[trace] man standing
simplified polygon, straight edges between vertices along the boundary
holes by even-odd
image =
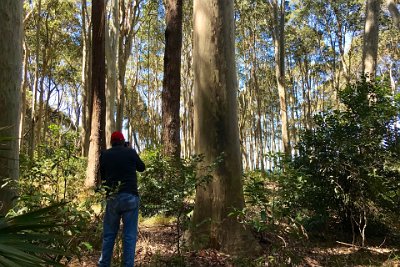
[[[141,172],[145,170],[145,165],[134,149],[125,146],[125,140],[123,134],[117,131],[111,134],[111,148],[101,153],[100,160],[100,169],[102,182],[106,186],[107,196],[107,202],[103,225],[103,234],[102,253],[98,265],[100,267],[110,267],[115,240],[119,229],[121,217],[123,222],[123,266],[128,267],[134,267],[134,262],[137,233],[139,202],[136,171]]]

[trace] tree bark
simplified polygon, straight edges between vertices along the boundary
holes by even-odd
[[[278,0],[274,0],[272,6],[274,17],[274,24],[273,35],[275,51],[275,70],[278,90],[280,107],[281,128],[282,142],[282,148],[286,156],[290,156],[291,152],[288,125],[286,88],[285,85],[285,62],[284,27],[285,19],[284,21],[285,12],[284,1],[282,0],[279,5]]]
[[[256,39],[255,34],[254,32],[252,37],[253,41],[252,48],[253,53],[252,58],[252,63],[251,74],[253,82],[254,89],[256,101],[257,115],[257,120],[256,124],[257,124],[256,128],[257,130],[256,134],[258,138],[258,144],[259,142],[257,155],[259,155],[258,163],[259,161],[260,163],[260,167],[261,171],[265,171],[264,160],[264,152],[263,137],[262,118],[261,103],[261,99],[263,95],[261,89],[259,85],[257,74],[258,70],[258,65],[256,51]]]
[[[93,31],[92,36],[93,40],[92,42],[93,46],[92,59],[92,92],[93,98],[92,118],[90,142],[88,158],[88,165],[85,183],[85,187],[93,187],[100,180],[98,176],[100,150],[106,148],[105,131],[105,108],[106,110],[105,101],[105,5],[104,0],[97,0],[92,3],[92,13]]]
[[[23,41],[23,60],[22,71],[21,92],[21,97],[20,112],[19,133],[18,138],[19,136],[19,148],[20,152],[26,152],[24,151],[23,150],[23,137],[25,126],[26,106],[27,108],[26,101],[26,91],[28,87],[28,64],[29,50],[25,41]]]
[[[111,9],[109,17],[111,18],[107,24],[106,35],[106,48],[107,70],[107,76],[106,99],[106,137],[110,136],[115,129],[115,104],[117,88],[117,81],[118,77],[117,68],[118,43],[119,37],[119,0],[111,0]],[[107,142],[107,147],[111,146]]]
[[[87,15],[87,5],[86,0],[82,0],[82,8],[81,12],[82,26],[82,69],[81,77],[83,90],[82,97],[82,112],[83,110],[82,119],[82,133],[81,137],[82,147],[82,156],[87,157],[88,155],[90,141],[91,123],[92,104],[91,85],[90,81],[91,79],[91,51],[90,38],[89,34],[87,30],[88,26]]]
[[[183,7],[182,0],[166,0],[166,23],[165,38],[166,42],[164,58],[164,72],[162,96],[162,136],[163,150],[164,154],[172,158],[177,159],[180,157],[181,146],[180,141],[180,100],[181,74],[180,76],[181,62],[182,36],[182,15]]]
[[[379,36],[379,23],[380,1],[378,0],[367,0],[366,5],[366,14],[364,31],[362,65],[363,74],[367,76],[367,79],[372,79],[376,77],[377,60]]]
[[[124,113],[125,101],[125,78],[127,63],[129,58],[131,54],[132,42],[134,36],[136,32],[135,30],[135,26],[138,21],[139,14],[140,10],[139,5],[142,0],[136,1],[129,0],[126,7],[123,1],[120,6],[120,12],[121,16],[120,21],[120,33],[118,47],[118,78],[117,101],[116,124],[115,128],[120,131],[122,130]]]
[[[36,114],[37,116],[36,105],[38,88],[39,76],[39,61],[40,45],[39,40],[40,42],[40,27],[41,15],[40,17],[41,9],[41,0],[38,0],[38,7],[36,25],[37,23],[36,29],[35,52],[35,58],[36,62],[34,78],[34,85],[32,89],[31,115],[31,123],[30,136],[29,149],[28,147],[29,152],[29,156],[32,161],[34,154],[34,153],[36,146],[36,138],[35,134],[36,130],[36,119],[37,121]]]
[[[181,153],[184,158],[187,158],[194,154],[193,119],[193,84],[192,53],[193,41],[192,37],[193,19],[193,5],[192,1],[183,1],[183,20],[182,24],[186,26],[182,28],[182,59],[181,72],[184,79],[181,79],[181,89],[183,112],[183,117],[181,123],[181,129],[182,135],[181,139],[183,139],[182,143]]]
[[[0,57],[1,61],[0,66],[0,135],[0,215],[4,215],[13,205],[13,199],[16,193],[12,188],[10,184],[5,185],[7,179],[17,180],[19,175],[19,142],[18,138],[19,134],[20,97],[22,65],[22,56],[23,24],[22,20],[23,12],[23,0],[2,0],[0,3]]]
[[[259,247],[249,230],[245,229],[230,213],[236,209],[241,210],[244,206],[242,178],[242,169],[239,140],[237,110],[237,83],[235,59],[234,24],[233,0],[194,0],[194,59],[195,91],[194,95],[195,147],[196,153],[204,155],[204,164],[209,165],[215,162],[219,156],[223,156],[223,160],[212,172],[212,181],[197,187],[196,200],[193,217],[193,226],[189,239],[193,248],[205,248],[210,247],[234,254],[253,254],[259,252]]]

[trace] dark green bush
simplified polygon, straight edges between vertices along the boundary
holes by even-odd
[[[189,225],[191,212],[194,206],[195,189],[199,186],[201,186],[210,181],[211,177],[210,173],[220,162],[221,158],[216,162],[210,166],[201,166],[202,156],[194,156],[188,159],[173,160],[162,155],[159,149],[145,151],[141,156],[146,164],[146,169],[138,178],[138,188],[141,199],[141,211],[143,216],[150,216],[158,214],[163,214],[176,217],[177,221],[176,225],[177,245],[177,250],[180,254],[180,238],[184,229],[187,229]]]
[[[330,220],[350,221],[353,229],[358,230],[364,241],[365,227],[372,218],[390,217],[390,214],[397,213],[400,202],[400,165],[398,120],[399,110],[399,97],[392,95],[389,87],[380,82],[372,83],[364,80],[346,88],[339,94],[344,109],[330,111],[314,116],[315,126],[312,130],[305,132],[298,145],[299,154],[293,161],[293,167],[300,174],[288,177],[284,182],[282,192],[287,196],[285,200],[291,210],[308,210],[307,216],[311,216],[325,223]]]
[[[300,197],[299,185],[301,185],[301,176],[298,171],[290,167],[287,163],[286,157],[280,153],[267,155],[275,162],[274,168],[265,172],[260,170],[248,172],[244,174],[244,184],[245,208],[242,210],[237,210],[230,215],[236,216],[244,223],[248,224],[257,234],[262,242],[264,234],[268,234],[270,240],[281,235],[292,234],[297,239],[301,238],[304,234],[302,227],[297,219],[301,216],[301,210],[298,205]],[[293,183],[289,177],[298,177],[297,181]]]

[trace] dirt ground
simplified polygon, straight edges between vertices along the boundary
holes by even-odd
[[[263,245],[265,253],[262,257],[248,259],[242,258],[234,258],[229,255],[213,250],[189,251],[177,253],[176,234],[175,225],[166,225],[164,226],[140,227],[135,262],[135,266],[161,266],[159,267],[168,266],[174,267],[185,266],[197,267],[210,266],[223,267],[280,266],[308,266],[312,267],[323,266],[388,266],[395,267],[400,266],[400,251],[398,246],[390,246],[386,244],[385,239],[375,246],[367,246],[363,248],[343,242],[333,241],[328,242],[310,241],[292,242],[281,237],[274,239],[272,237]],[[71,267],[76,266],[95,267],[100,252],[96,251],[80,260],[74,260],[67,266]],[[119,241],[114,252],[115,257],[113,266],[119,266],[121,250],[121,245]]]

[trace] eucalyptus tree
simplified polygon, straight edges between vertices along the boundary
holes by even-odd
[[[51,99],[59,98],[56,96],[61,95],[60,87],[69,85],[76,89],[80,86],[79,76],[80,66],[75,62],[79,61],[82,55],[80,48],[80,28],[78,12],[78,6],[71,1],[47,0],[40,0],[24,4],[27,14],[24,20],[25,32],[25,51],[35,51],[27,54],[25,80],[26,86],[32,89],[31,105],[24,103],[28,108],[32,121],[30,129],[23,126],[23,132],[22,136],[30,135],[30,141],[28,145],[29,154],[32,158],[33,152],[37,146],[46,142],[46,138],[48,131],[49,111],[54,108],[59,109],[60,107],[51,106]],[[76,105],[75,114],[81,113],[76,110],[81,108]],[[66,102],[62,105],[71,107],[73,106]]]
[[[397,70],[400,63],[400,50],[396,48],[400,42],[400,38],[399,29],[393,22],[393,14],[389,14],[392,18],[390,18],[388,13],[386,12],[382,12],[381,17],[379,36],[379,45],[378,49],[379,53],[379,58],[377,71],[377,75],[381,76],[383,80],[389,80],[391,85],[392,91],[393,93],[397,91],[399,83],[398,82],[400,78],[400,74]]]
[[[120,0],[111,0],[107,6],[107,13],[106,15],[107,19],[105,24],[106,28],[105,35],[105,51],[107,68],[106,69],[106,73],[107,77],[106,82],[106,136],[111,136],[111,134],[115,128],[115,103],[118,84],[117,82],[118,78],[117,64],[118,48],[119,47],[118,43],[120,34],[120,30],[119,11]],[[108,147],[111,144],[107,144]]]
[[[240,38],[238,38],[239,47],[243,61],[243,68],[248,69],[248,73],[242,76],[247,83],[249,97],[254,100],[255,105],[254,109],[250,107],[249,112],[256,112],[250,116],[256,118],[252,127],[255,135],[252,141],[256,147],[260,147],[259,152],[256,152],[258,158],[263,158],[264,152],[264,147],[262,123],[262,100],[263,90],[268,89],[262,86],[263,81],[258,77],[263,73],[269,72],[271,67],[275,70],[275,78],[276,84],[272,86],[279,96],[278,101],[280,108],[281,141],[282,146],[281,150],[290,155],[290,145],[288,125],[288,111],[287,94],[285,84],[285,35],[286,13],[285,1],[269,0],[271,1],[236,1],[238,26]],[[261,163],[261,168],[263,168],[263,160],[255,160]],[[249,155],[252,156],[253,152],[249,151]],[[266,51],[264,55],[262,51]],[[269,64],[272,60],[273,64]]]
[[[360,16],[361,5],[360,1],[356,0],[357,1],[351,0],[353,1],[331,1],[329,4],[329,8],[331,14],[330,23],[333,31],[328,31],[332,37],[330,37],[331,41],[331,47],[335,50],[336,45],[338,50],[339,58],[341,65],[337,67],[335,66],[338,70],[337,79],[337,83],[340,87],[340,78],[343,73],[345,80],[345,85],[349,85],[351,77],[350,70],[350,65],[351,59],[348,57],[346,61],[345,48],[346,42],[349,41],[346,36],[352,34],[361,28],[357,22],[359,14]]]
[[[81,23],[82,54],[82,65],[81,74],[82,94],[81,93],[82,100],[82,111],[81,144],[81,151],[83,156],[88,156],[89,144],[91,128],[91,114],[92,100],[90,92],[91,85],[90,81],[91,69],[91,32],[88,26],[91,24],[90,19],[89,13],[87,7],[87,0],[81,0],[81,7],[80,11]]]
[[[26,153],[26,151],[22,145],[22,139],[24,132],[23,130],[25,126],[26,120],[25,116],[27,108],[27,105],[25,105],[27,98],[27,91],[29,86],[28,79],[28,60],[30,51],[26,44],[25,38],[23,38],[23,50],[22,71],[21,92],[21,100],[20,111],[19,118],[20,116],[19,127],[19,132],[18,136],[19,140],[19,152],[22,153]]]
[[[287,53],[287,57],[288,87],[293,89],[290,95],[293,99],[293,103],[291,103],[292,113],[292,123],[296,132],[305,129],[311,129],[312,125],[312,118],[315,111],[314,104],[318,100],[316,99],[317,93],[315,87],[320,83],[321,77],[326,76],[324,72],[324,65],[326,63],[321,55],[321,51],[326,47],[324,42],[322,33],[305,23],[300,23],[305,18],[293,15],[289,21],[287,28],[286,43],[286,49],[291,52]],[[291,139],[295,142],[297,140]]]
[[[180,156],[181,147],[180,140],[180,114],[181,70],[182,31],[182,20],[183,4],[182,0],[166,0],[166,19],[165,42],[164,65],[164,71],[162,97],[162,141],[164,154],[178,160]]]
[[[22,62],[22,48],[23,26],[22,20],[23,16],[23,0],[4,0],[0,2],[0,35],[0,58],[2,59],[0,65],[0,80],[2,81],[0,87],[0,183],[0,215],[4,215],[12,205],[13,198],[16,194],[12,189],[11,183],[7,183],[7,179],[17,180],[19,175],[19,142],[18,138],[19,134],[20,89],[21,82]]]
[[[236,1],[236,37],[239,80],[239,127],[241,147],[245,169],[263,169],[267,166],[271,165],[267,154],[276,152],[282,149],[276,147],[276,141],[280,137],[278,128],[280,119],[275,116],[280,113],[280,105],[277,87],[275,69],[275,52],[271,29],[272,17],[267,17],[264,15],[270,11],[270,3],[263,1]]]
[[[285,5],[286,1],[282,0],[274,0],[269,2],[271,7],[272,13],[272,33],[275,51],[275,71],[279,97],[280,109],[281,126],[282,140],[282,144],[284,153],[288,156],[291,154],[290,140],[289,136],[288,121],[287,94],[286,89],[285,66]]]
[[[194,154],[194,144],[193,121],[193,86],[194,88],[193,79],[193,70],[192,66],[193,62],[193,41],[192,37],[193,19],[193,0],[183,1],[183,16],[182,39],[182,51],[181,80],[181,97],[182,101],[181,118],[181,130],[182,136],[181,140],[182,156],[187,158]]]
[[[30,134],[29,151],[29,155],[32,160],[33,156],[36,145],[36,140],[35,136],[37,126],[36,125],[37,117],[36,119],[37,107],[37,94],[38,90],[39,70],[39,65],[40,33],[41,11],[41,5],[42,1],[38,0],[37,3],[36,26],[35,43],[35,59],[36,59],[34,79],[34,85],[32,88],[32,93],[31,116],[31,125]]]
[[[135,36],[135,48],[134,53],[140,53],[135,59],[138,63],[137,70],[139,72],[135,87],[145,104],[146,115],[140,121],[134,122],[137,125],[136,130],[142,132],[142,137],[143,145],[147,147],[154,147],[160,145],[161,141],[161,116],[162,112],[160,98],[162,90],[163,61],[164,45],[165,41],[164,36],[165,25],[164,18],[164,6],[161,0],[156,1],[148,1],[142,4],[142,15],[138,25],[138,30]]]
[[[204,155],[204,164],[214,164],[218,157],[223,156],[222,160],[211,174],[212,179],[203,185],[197,187],[193,221],[194,226],[191,230],[190,241],[193,247],[201,248],[210,247],[234,254],[243,254],[256,253],[259,248],[251,233],[238,222],[235,217],[228,215],[236,209],[242,209],[244,205],[243,191],[241,178],[242,174],[242,169],[237,119],[237,82],[235,60],[234,25],[233,1],[203,0],[194,0],[194,46],[193,50],[195,82],[194,101],[195,145],[196,153]]]
[[[318,38],[316,56],[316,60],[312,59],[311,63],[318,67],[321,72],[320,77],[320,84],[317,85],[319,88],[321,94],[323,89],[325,95],[333,98],[334,104],[338,105],[338,91],[342,88],[349,82],[358,78],[358,74],[351,71],[355,61],[352,54],[346,52],[345,46],[352,43],[355,38],[362,28],[360,22],[362,1],[358,0],[344,1],[345,0],[335,1],[307,1],[297,2],[293,5],[294,12],[289,23],[294,28],[303,28],[308,27],[323,38]],[[298,35],[300,42],[307,42],[307,36]],[[327,102],[325,106],[330,106],[330,99],[326,98]]]
[[[363,74],[365,74],[370,79],[374,79],[376,75],[378,52],[379,32],[380,0],[367,0],[366,3],[365,22],[363,42],[362,67]]]
[[[124,113],[126,85],[125,86],[127,64],[131,54],[133,39],[139,29],[136,26],[138,22],[140,13],[140,7],[142,3],[142,0],[129,0],[126,2],[120,0],[119,11],[120,16],[119,21],[120,26],[119,30],[118,51],[118,82],[117,101],[116,124],[116,130],[122,130]]]
[[[71,122],[68,128],[78,130],[81,119],[81,108],[80,97],[82,89],[80,77],[81,73],[81,67],[79,63],[82,57],[81,43],[81,28],[79,20],[79,8],[74,2],[58,1],[49,2],[47,7],[49,15],[44,24],[45,33],[50,37],[44,39],[45,47],[47,51],[43,53],[48,63],[47,71],[40,74],[45,76],[44,95],[42,107],[43,113],[41,120],[42,134],[41,132],[42,143],[48,142],[49,131],[48,127],[52,119],[50,115],[52,110],[63,112],[67,116]]]
[[[92,39],[93,48],[92,55],[92,89],[92,96],[93,102],[91,120],[91,132],[88,159],[88,164],[85,183],[85,186],[90,187],[94,186],[99,180],[99,157],[101,149],[106,149],[105,130],[105,113],[106,109],[105,100],[105,4],[104,0],[93,1],[92,10]]]
[[[27,100],[28,90],[32,91],[29,81],[29,76],[28,70],[29,60],[31,52],[31,48],[27,44],[26,36],[24,34],[23,43],[23,62],[22,71],[21,94],[21,105],[20,114],[19,137],[19,145],[20,153],[30,153],[29,149],[25,146],[23,146],[23,138],[25,125],[27,121],[33,117],[28,118],[26,115],[27,105],[26,106]],[[33,9],[30,9],[26,14],[23,20],[23,25],[26,25],[26,23],[33,15]],[[24,3],[24,12],[30,6],[26,3]]]
[[[126,97],[126,110],[125,110],[127,118],[127,136],[128,140],[132,140],[132,146],[140,153],[141,149],[143,146],[143,142],[141,142],[148,134],[148,129],[150,129],[150,123],[146,109],[148,108],[145,102],[138,89],[139,74],[139,70],[140,63],[138,59],[139,57],[139,53],[134,53],[136,54],[135,63],[136,64],[134,73],[129,77],[127,84],[129,84]],[[135,44],[133,46],[135,47],[139,44]]]
[[[132,140],[132,144],[138,149],[142,147],[152,147],[160,144],[161,128],[161,103],[160,98],[162,86],[162,54],[164,41],[163,32],[165,28],[163,8],[163,1],[135,1],[125,2],[125,19],[120,11],[120,25],[126,25],[120,28],[120,33],[118,59],[118,75],[117,116],[118,124],[124,122],[126,127],[129,140]],[[122,83],[124,90],[120,90]],[[125,74],[121,75],[121,69]]]
[[[262,26],[265,27],[264,18],[265,4],[255,1],[251,2],[243,1],[238,1],[236,4],[236,18],[237,40],[236,44],[237,48],[237,56],[239,68],[239,76],[242,86],[239,86],[239,131],[241,143],[241,148],[246,169],[250,166],[249,162],[254,162],[257,168],[259,168],[264,169],[264,163],[263,156],[264,152],[262,118],[265,112],[261,110],[261,105],[264,88],[260,88],[260,82],[259,78],[262,77],[262,68],[259,67],[264,63],[261,50],[269,51],[269,45],[265,43],[261,36],[262,32]],[[258,155],[255,159],[250,160],[254,154]]]

